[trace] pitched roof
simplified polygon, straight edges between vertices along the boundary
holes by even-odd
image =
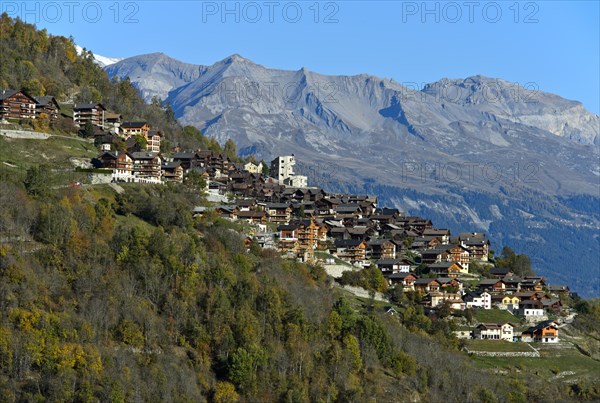
[[[432,278],[419,278],[421,279],[417,279],[415,283],[417,285],[422,285],[420,284],[427,285],[434,281],[439,283],[436,279]]]
[[[297,226],[295,225],[279,225],[277,228],[278,231],[287,230],[293,230],[297,229]]]
[[[6,89],[0,91],[0,100],[3,100],[8,98],[21,91],[17,90]]]
[[[521,333],[532,333],[538,330],[541,330],[547,327],[554,327],[558,328],[558,326],[555,321],[551,320],[547,320],[541,322],[534,326],[529,328],[523,332]]]
[[[348,240],[340,239],[336,239],[335,242],[335,246],[338,247],[356,247],[365,241],[359,240],[350,239]]]
[[[175,169],[181,166],[181,163],[178,161],[174,161],[176,162],[167,162],[162,164],[162,167],[165,169]]]
[[[455,264],[460,264],[456,262],[437,262],[439,263],[434,263],[426,265],[431,269],[447,269]]]
[[[455,278],[447,277],[438,277],[437,280],[440,284],[447,284],[452,282],[452,281],[460,283],[460,281]]]
[[[368,245],[371,246],[378,246],[383,245],[387,243],[393,244],[390,240],[384,239],[375,239],[368,241]]]
[[[266,203],[266,207],[270,209],[286,209],[290,207],[290,204],[286,203]]]
[[[381,259],[376,262],[377,265],[387,265],[404,264],[408,264],[408,262],[406,262],[402,259]]]
[[[511,325],[509,326],[514,327],[514,325],[510,323],[506,322],[508,323],[482,323],[477,326],[478,329],[482,328],[487,329],[499,329],[506,325]]]
[[[502,282],[502,280],[498,279],[482,279],[480,282],[480,286],[484,286],[489,285],[489,286],[494,285],[499,282]]]
[[[105,120],[111,120],[118,119],[122,119],[122,115],[117,113],[112,113],[108,112],[106,113],[105,114]]]
[[[450,230],[446,229],[430,228],[426,229],[423,232],[424,235],[431,235],[435,236],[444,235],[450,235]]]
[[[98,158],[101,158],[108,157],[112,159],[117,159],[117,152],[115,151],[104,151],[106,152],[101,153]]]
[[[506,267],[494,267],[490,269],[490,274],[495,275],[507,275],[511,270],[510,268]]]
[[[93,109],[97,107],[99,107],[104,110],[106,110],[106,108],[100,103],[94,103],[96,104],[90,103],[80,103],[82,104],[77,104],[73,105],[73,110],[84,109]]]
[[[415,278],[416,279],[417,278],[414,274],[407,272],[400,272],[396,273],[393,273],[386,276],[389,279],[403,279],[409,276],[411,276]]]
[[[53,101],[56,103],[57,103],[54,97],[52,96],[36,96],[38,97],[33,97],[36,101],[38,105],[43,106],[45,106],[52,101]]]
[[[237,214],[239,218],[261,218],[267,215],[266,214],[265,212],[245,211],[241,211]]]
[[[121,125],[122,128],[141,128],[146,125],[148,125],[148,123],[144,121],[126,121],[128,122],[123,122]]]
[[[196,154],[191,152],[179,152],[181,153],[177,153],[173,154],[173,159],[181,159],[179,160],[186,159],[191,159],[195,158]]]
[[[160,155],[156,152],[149,152],[141,151],[139,152],[135,152],[131,153],[133,159],[141,160],[148,159],[153,159]]]

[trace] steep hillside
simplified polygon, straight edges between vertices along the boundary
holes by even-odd
[[[9,141],[13,165],[28,167],[26,179],[0,169],[0,344],[0,401],[210,401],[227,403],[239,401],[442,401],[515,401],[598,398],[597,382],[588,372],[597,371],[598,363],[584,357],[586,372],[569,362],[563,370],[577,369],[578,381],[569,383],[547,381],[550,370],[521,372],[505,369],[500,379],[495,365],[488,370],[458,351],[459,343],[451,334],[454,322],[425,316],[423,307],[405,299],[396,317],[384,314],[383,305],[355,298],[332,288],[323,269],[282,259],[275,253],[243,245],[243,227],[213,216],[193,220],[190,208],[204,201],[184,185],[166,186],[124,184],[124,193],[118,194],[108,186],[63,187],[67,178],[55,177],[47,184],[48,175],[36,169],[25,150],[33,150],[31,142]],[[53,143],[46,146],[48,152],[65,146]],[[8,156],[0,155],[2,166]]]

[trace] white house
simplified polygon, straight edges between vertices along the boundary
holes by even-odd
[[[448,302],[451,309],[456,310],[465,310],[465,305],[459,293],[448,293],[434,292],[430,293],[431,301],[431,307],[434,308],[444,303],[444,302]]]
[[[476,327],[473,334],[475,339],[503,340],[512,342],[514,334],[514,326],[509,323],[482,323]]]
[[[376,264],[379,269],[384,273],[408,273],[410,270],[410,264],[402,259],[380,259]]]
[[[274,178],[287,185],[292,187],[305,188],[308,186],[308,180],[306,176],[296,175],[293,168],[296,163],[294,154],[287,156],[280,156],[272,160],[271,164],[270,175]]]
[[[492,299],[491,295],[486,291],[480,292],[482,293],[473,292],[466,294],[463,299],[466,304],[466,308],[474,308],[491,309],[492,305]]]
[[[544,309],[543,305],[540,301],[534,300],[527,300],[525,301],[521,301],[519,308],[516,312],[520,316],[524,317],[528,321],[535,321],[537,322],[548,319]]]

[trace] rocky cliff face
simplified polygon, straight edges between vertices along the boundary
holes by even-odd
[[[205,67],[184,63],[171,58],[162,53],[154,53],[152,54],[142,55],[126,59],[105,68],[109,76],[128,77],[140,90],[145,100],[149,102],[156,96],[164,101],[168,96],[169,92],[199,78],[205,70]]]
[[[580,103],[502,80],[479,76],[462,79],[443,79],[419,89],[411,89],[392,81],[368,75],[346,76],[325,76],[304,69],[289,71],[269,69],[235,55],[209,66],[197,66],[181,63],[160,53],[127,59],[106,68],[109,74],[132,79],[148,100],[156,95],[170,102],[181,122],[195,126],[222,142],[229,138],[234,139],[242,153],[253,153],[267,160],[279,154],[295,153],[301,171],[309,176],[310,182],[332,190],[370,191],[378,194],[384,203],[392,203],[408,212],[436,218],[437,226],[489,231],[497,245],[510,244],[519,250],[530,253],[540,272],[553,276],[555,281],[568,282],[588,294],[599,293],[598,265],[600,259],[597,232],[600,227],[599,199],[600,158],[600,117],[586,111]],[[561,268],[565,252],[574,260],[569,266],[579,277]]]

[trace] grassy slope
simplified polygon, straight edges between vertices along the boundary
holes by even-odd
[[[466,340],[465,346],[471,351],[503,352],[531,352],[534,350],[526,343],[514,343],[505,341],[495,340]]]
[[[568,345],[547,347],[534,344],[534,347],[540,351],[541,358],[513,357],[474,357],[475,364],[481,368],[498,369],[502,369],[510,371],[522,371],[528,376],[537,376],[548,381],[554,381],[559,380],[565,382],[573,381],[577,379],[583,379],[596,380],[600,378],[600,362],[596,361],[589,357],[582,354],[572,346]]]
[[[496,323],[509,322],[514,324],[518,324],[521,319],[513,315],[509,312],[504,310],[496,309],[491,309],[487,310],[481,309],[474,309],[474,315],[477,320],[482,323]]]
[[[12,139],[0,136],[0,173],[20,176],[24,179],[26,170],[33,166],[42,165],[50,167],[54,173],[63,184],[70,180],[81,180],[85,175],[74,173],[74,166],[69,159],[74,158],[90,159],[98,155],[98,150],[95,146],[76,137],[51,137],[46,140]]]

